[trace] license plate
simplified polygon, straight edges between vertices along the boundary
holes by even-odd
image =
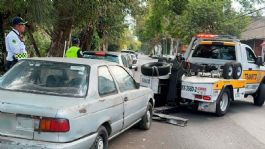
[[[3,133],[10,132],[14,132],[16,128],[16,115],[14,114],[0,113],[0,132]]]

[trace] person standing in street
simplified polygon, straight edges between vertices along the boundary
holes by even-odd
[[[66,57],[69,58],[82,58],[83,56],[83,55],[82,51],[81,51],[79,46],[80,42],[78,38],[74,37],[73,39],[72,37],[72,45],[66,52]]]
[[[25,31],[25,24],[28,22],[24,21],[21,17],[16,17],[12,19],[12,29],[8,34],[5,39],[5,43],[7,52],[6,62],[7,60],[6,66],[6,70],[8,70],[15,64],[16,64],[19,59],[23,59],[28,57],[25,44],[24,43],[24,39],[22,33],[26,32]]]

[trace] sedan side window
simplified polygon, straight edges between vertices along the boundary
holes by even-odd
[[[123,92],[129,90],[131,90],[136,89],[136,85],[134,79],[128,74],[126,70],[125,71],[122,67],[116,66],[110,66],[110,69],[118,83],[120,91]]]
[[[116,93],[117,91],[114,81],[107,67],[105,66],[101,66],[103,67],[99,67],[98,72],[98,90],[100,95],[105,95],[113,93]]]

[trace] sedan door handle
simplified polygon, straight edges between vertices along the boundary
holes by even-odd
[[[128,101],[128,97],[124,97],[124,101],[127,102]]]

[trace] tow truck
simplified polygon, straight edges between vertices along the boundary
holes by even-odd
[[[191,41],[184,56],[176,56],[176,59],[172,60],[169,62],[160,62],[143,65],[141,69],[142,73],[141,77],[140,84],[152,88],[157,98],[158,102],[167,105],[174,103],[178,105],[181,103],[191,103],[196,110],[214,113],[218,116],[222,116],[226,114],[231,102],[237,100],[241,100],[249,95],[253,96],[254,104],[261,107],[264,103],[265,97],[265,69],[261,55],[257,57],[251,47],[240,42],[240,40],[232,36],[228,35],[197,34]],[[162,76],[158,73],[162,71]],[[168,71],[164,71],[166,67]]]

